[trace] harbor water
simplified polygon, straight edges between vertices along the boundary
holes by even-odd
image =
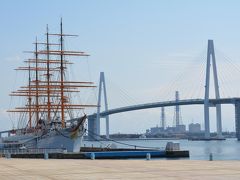
[[[85,146],[104,147],[109,146],[109,147],[114,145],[115,147],[120,148],[133,148],[138,146],[142,146],[151,148],[155,147],[158,148],[165,149],[167,142],[171,142],[180,143],[180,149],[183,150],[189,150],[190,154],[190,159],[193,160],[209,160],[210,153],[211,155],[212,153],[213,160],[240,160],[240,141],[237,141],[237,139],[233,138],[229,139],[228,139],[221,141],[200,141],[178,140],[172,140],[150,139],[145,139],[123,140],[117,140],[116,142],[108,141],[84,141],[83,144]]]

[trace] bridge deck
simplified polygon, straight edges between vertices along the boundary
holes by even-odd
[[[123,107],[113,109],[109,109],[111,110],[101,112],[100,115],[102,117],[113,114],[125,112],[129,111],[133,111],[137,110],[155,108],[160,107],[164,107],[180,105],[197,105],[204,104],[204,99],[187,99],[185,100],[179,100],[177,103],[174,99],[174,101],[170,101],[158,102],[141,104]],[[236,97],[234,98],[229,98],[213,99],[209,99],[209,101],[210,105],[214,106],[217,104],[235,104],[236,101],[240,101],[240,98],[236,98]],[[95,117],[97,115],[95,114],[91,115],[90,114],[89,118]]]

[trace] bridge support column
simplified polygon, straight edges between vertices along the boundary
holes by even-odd
[[[180,117],[181,119],[180,112],[180,107],[181,106],[177,105],[175,107],[175,122],[176,128],[179,128],[180,122]],[[176,104],[180,103],[179,102],[179,91],[177,91],[175,92],[175,96]]]
[[[221,113],[221,104],[217,104],[216,107],[216,115],[217,123],[216,121],[217,127],[217,136],[218,138],[222,138],[223,137],[222,134],[222,128]]]
[[[236,133],[236,137],[239,141],[240,139],[240,101],[236,101],[235,104],[235,123]]]
[[[94,140],[99,139],[99,136],[96,135],[98,135],[97,126],[97,121],[96,117],[92,116],[89,116],[88,119],[88,140]]]
[[[106,86],[104,72],[100,72],[99,90],[98,99],[97,117],[96,123],[97,125],[97,134],[100,135],[100,118],[101,102],[102,88],[103,90],[105,111],[109,110],[108,109],[107,94],[106,90]],[[106,121],[106,137],[109,138],[109,117],[108,115],[105,117]]]
[[[165,111],[164,107],[161,107],[161,116],[160,127],[162,127],[164,131],[165,127],[165,123],[166,125],[165,120]]]
[[[205,138],[210,138],[210,132],[209,113],[209,97],[210,79],[210,68],[211,64],[210,61],[212,60],[213,69],[214,81],[215,95],[216,99],[220,99],[220,96],[218,82],[217,69],[216,64],[214,47],[213,40],[208,40],[207,60],[206,75],[205,89],[204,108],[204,113],[205,131]],[[216,112],[217,130],[217,134],[218,138],[221,138],[222,136],[222,131],[221,112],[221,106],[222,105],[218,104],[216,106]]]
[[[205,99],[204,104],[204,121],[205,125],[204,123],[205,127],[205,137],[206,139],[210,138],[210,132],[209,117],[209,101],[206,101]]]

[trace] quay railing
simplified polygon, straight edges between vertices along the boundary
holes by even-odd
[[[0,149],[0,155],[13,154],[36,154],[53,153],[62,153],[66,152],[66,149],[62,148],[31,148],[23,149],[19,149],[13,148],[15,149]]]

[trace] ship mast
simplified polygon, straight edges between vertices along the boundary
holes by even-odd
[[[64,79],[64,74],[63,59],[63,32],[62,23],[62,19],[61,17],[60,30],[60,62],[61,60],[60,65],[60,76],[61,80],[60,78],[61,86],[60,84],[61,96],[61,120],[62,128],[66,127],[65,126],[64,110],[64,90],[63,92],[64,88],[64,83],[63,85]]]
[[[82,110],[88,107],[96,107],[96,105],[86,104],[76,104],[70,101],[68,94],[75,93],[79,93],[81,88],[95,88],[93,82],[79,81],[74,81],[66,80],[65,76],[65,72],[67,69],[67,65],[72,64],[70,61],[65,59],[66,56],[71,57],[90,56],[84,52],[80,51],[65,50],[64,45],[65,37],[75,37],[78,35],[67,34],[63,34],[63,24],[61,18],[60,29],[60,33],[50,33],[47,25],[46,32],[46,42],[40,42],[36,39],[34,51],[29,52],[34,54],[34,58],[28,59],[24,62],[29,64],[25,67],[20,67],[15,70],[28,71],[29,77],[27,86],[21,86],[19,90],[13,92],[9,95],[14,96],[23,96],[27,97],[27,103],[23,106],[17,107],[12,110],[8,110],[8,112],[29,113],[29,122],[26,128],[30,128],[35,127],[38,131],[40,120],[40,112],[43,121],[47,122],[50,126],[52,123],[56,124],[56,117],[60,116],[61,120],[59,123],[62,129],[66,127],[66,118],[68,117],[73,118],[70,114],[67,115],[66,113],[73,110]],[[50,37],[55,36],[58,41],[58,43],[50,43]],[[34,80],[31,79],[31,72],[33,71],[35,76]],[[44,45],[45,49],[41,49],[40,45]],[[35,122],[33,124],[33,114]],[[33,96],[35,100],[33,102]],[[41,77],[45,76],[45,78]]]
[[[48,111],[47,118],[49,124],[51,120],[51,109],[50,94],[50,62],[49,47],[49,39],[48,28],[48,24],[47,26],[47,32],[46,34],[47,38],[46,42],[47,40],[46,44],[47,50],[47,74],[46,73],[47,79],[47,108],[48,110],[47,113]]]
[[[36,64],[35,69],[35,79],[36,83],[35,81],[36,89],[35,87],[36,91],[36,96],[35,94],[36,102],[36,123],[38,126],[39,120],[39,84],[38,69],[38,44],[37,39],[36,37],[35,50],[35,61],[36,59],[35,66]]]
[[[28,75],[29,77],[28,81],[29,80],[28,84],[29,88],[29,93],[28,91],[29,97],[28,96],[29,107],[29,125],[31,129],[32,127],[32,110],[31,105],[32,107],[32,103],[31,100],[32,102],[31,91],[31,75],[30,66],[30,62],[28,67],[29,67]]]

